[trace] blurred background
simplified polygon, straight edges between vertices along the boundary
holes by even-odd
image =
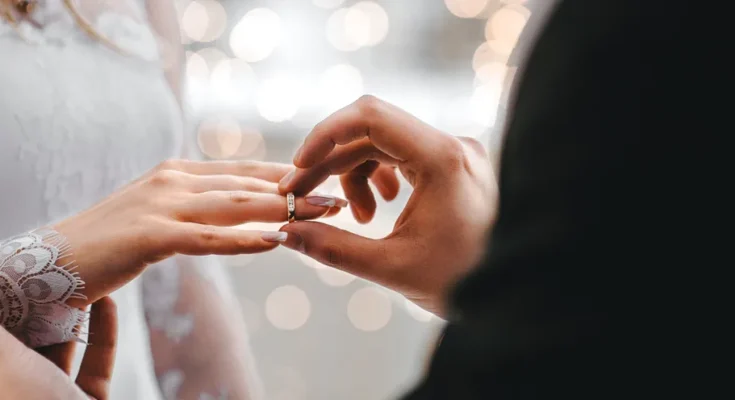
[[[176,0],[187,58],[187,103],[191,129],[203,157],[214,159],[246,159],[288,162],[310,128],[330,113],[368,93],[398,105],[426,122],[452,134],[479,138],[493,154],[497,152],[507,94],[516,72],[508,60],[531,13],[525,0]],[[369,399],[394,398],[418,379],[444,322],[388,290],[331,269],[283,248],[265,255],[224,258],[240,300],[251,337],[251,344],[268,399],[280,400]],[[389,204],[379,201],[377,218],[363,227],[354,222],[348,210],[327,222],[375,238],[389,233],[411,190],[404,180],[400,197]],[[329,181],[321,190],[341,196],[337,182]],[[278,229],[261,223],[263,229]]]

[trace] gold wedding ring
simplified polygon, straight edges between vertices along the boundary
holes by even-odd
[[[288,222],[290,223],[295,222],[296,219],[295,214],[295,198],[294,194],[291,192],[286,195],[287,200],[288,218]]]

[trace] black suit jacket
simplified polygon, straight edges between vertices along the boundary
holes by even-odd
[[[719,100],[707,91],[717,92],[722,75],[713,68],[716,37],[707,35],[694,1],[564,0],[555,7],[524,65],[511,105],[500,170],[500,212],[490,238],[485,261],[455,289],[450,320],[424,380],[406,399],[415,400],[441,399],[618,398],[662,397],[664,392],[683,384],[673,375],[662,381],[655,378],[665,370],[698,368],[681,360],[683,350],[701,345],[681,338],[692,323],[692,286],[716,250],[711,228],[718,214],[710,179],[721,173],[702,150],[705,136],[728,117],[713,111]],[[689,272],[682,274],[677,266],[686,264]],[[667,316],[672,309],[679,319]]]

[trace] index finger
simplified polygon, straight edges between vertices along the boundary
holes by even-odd
[[[418,159],[424,162],[431,162],[431,156],[438,153],[444,144],[447,134],[437,130],[397,107],[371,96],[365,96],[354,103],[336,112],[317,125],[307,137],[294,158],[294,164],[300,168],[309,168],[324,159],[338,145],[344,145],[368,137],[376,148],[389,156],[402,162],[411,162]]]

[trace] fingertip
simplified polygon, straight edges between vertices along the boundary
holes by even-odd
[[[292,169],[289,173],[284,176],[279,182],[278,187],[279,192],[282,194],[286,194],[292,191],[291,183],[292,185],[293,178],[295,175],[295,169]]]
[[[364,213],[366,214],[361,214],[361,220],[360,218],[357,222],[362,225],[366,225],[370,223],[374,218],[374,213]]]
[[[387,201],[392,201],[398,196],[400,189],[400,183],[396,174],[395,168],[392,167],[380,166],[371,177],[371,181],[376,187],[382,198]]]
[[[283,226],[279,232],[286,234],[285,240],[281,244],[285,247],[306,254],[305,243],[302,235],[296,231],[302,224],[297,222],[297,223],[288,224]]]
[[[389,185],[382,186],[376,185],[381,195],[381,196],[384,200],[389,202],[395,200],[395,199],[398,195],[399,191],[399,187],[397,186],[387,186]]]
[[[117,305],[113,298],[109,296],[106,296],[98,300],[99,305],[98,305],[100,308],[110,312],[115,312],[117,309]]]
[[[390,202],[396,199],[398,195],[399,192],[397,191],[398,190],[387,193],[384,197],[383,195],[385,201]]]
[[[305,151],[306,142],[297,152],[293,159],[293,163],[297,168],[304,169],[312,167],[316,162],[316,158],[312,151]]]
[[[109,296],[104,296],[106,297],[101,298],[92,304],[91,314],[97,318],[93,318],[98,324],[105,325],[117,317],[117,306],[115,301]]]
[[[302,144],[296,151],[292,160],[294,165],[298,166],[300,162],[301,155],[303,151],[303,146]]]
[[[372,211],[358,207],[351,207],[353,216],[358,223],[363,225],[367,224],[373,220],[374,214],[374,210]]]
[[[287,238],[287,232],[261,232],[261,239],[270,244],[274,243],[279,244],[285,242]]]

